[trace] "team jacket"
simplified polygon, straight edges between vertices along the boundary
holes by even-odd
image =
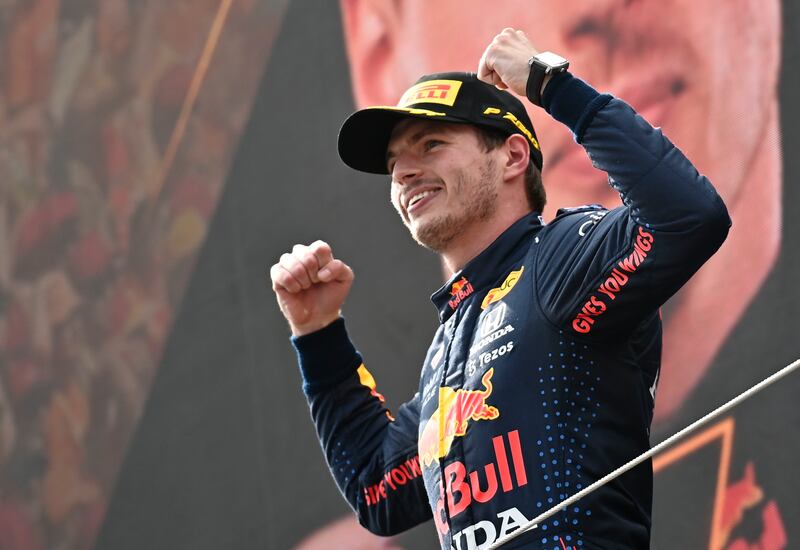
[[[331,473],[363,526],[381,535],[398,533],[433,517],[443,549],[481,549],[647,450],[661,355],[660,308],[723,243],[730,225],[727,209],[713,188],[676,147],[621,100],[599,93],[568,73],[549,84],[543,102],[552,116],[567,125],[622,198],[624,206],[609,211],[597,206],[561,210],[546,226],[535,212],[519,220],[431,297],[441,321],[422,367],[418,392],[392,416],[340,320],[322,330],[294,340],[311,411]],[[637,549],[649,546],[652,491],[652,465],[644,463],[509,543],[507,548],[588,549]]]

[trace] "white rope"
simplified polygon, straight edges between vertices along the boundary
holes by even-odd
[[[719,416],[725,413],[737,405],[800,367],[800,358],[798,360],[780,370],[742,393],[675,434],[636,458],[627,463],[558,504],[527,523],[517,530],[495,541],[487,550],[495,550],[517,537],[530,530],[534,529],[542,522],[567,507],[663,450],[690,433]]]

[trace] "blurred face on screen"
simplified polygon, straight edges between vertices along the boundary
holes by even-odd
[[[664,365],[655,420],[671,414],[696,384],[775,262],[780,238],[780,153],[776,91],[780,58],[780,4],[778,0],[718,0],[699,2],[692,0],[554,0],[491,2],[464,2],[460,0],[341,0],[345,37],[357,106],[394,104],[405,89],[422,74],[454,70],[475,70],[483,50],[499,31],[509,26],[525,31],[538,50],[551,50],[570,59],[572,72],[602,91],[607,91],[629,102],[654,126],[662,126],[669,137],[715,185],[726,202],[734,220],[733,229],[723,248],[665,309]],[[544,152],[543,178],[549,200],[544,218],[551,219],[556,208],[597,202],[612,208],[620,203],[617,193],[608,186],[605,174],[594,169],[582,148],[575,143],[569,131],[536,107],[528,107]],[[690,335],[705,334],[702,342]]]
[[[655,126],[662,126],[701,170],[709,175],[726,200],[735,196],[742,181],[743,171],[763,137],[777,77],[779,13],[777,1],[736,0],[696,1],[546,0],[493,3],[485,2],[402,0],[343,0],[356,99],[360,105],[395,103],[401,92],[421,74],[450,70],[476,70],[480,55],[494,35],[507,25],[524,30],[538,49],[558,52],[571,60],[572,71],[601,91],[610,91],[630,103]],[[605,175],[593,169],[587,157],[565,128],[535,108],[530,108],[545,154],[545,182],[551,209],[580,202],[599,202],[609,206],[618,204],[618,195],[607,185]]]

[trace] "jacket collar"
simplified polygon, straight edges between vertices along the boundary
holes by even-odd
[[[531,212],[518,220],[507,229],[493,242],[461,270],[454,275],[438,290],[431,297],[431,301],[438,310],[440,322],[444,323],[466,301],[474,294],[494,283],[502,273],[508,269],[510,264],[518,260],[519,256],[516,252],[529,245],[530,239],[544,224],[538,212]]]

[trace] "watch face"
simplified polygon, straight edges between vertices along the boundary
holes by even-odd
[[[554,53],[547,51],[548,52],[543,52],[535,56],[536,60],[544,64],[553,68],[559,68],[564,65],[568,65],[568,61],[564,58]]]

